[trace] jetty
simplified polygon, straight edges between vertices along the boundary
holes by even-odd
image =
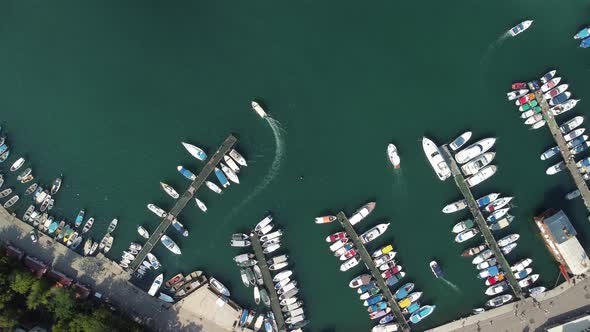
[[[223,156],[228,153],[237,141],[237,138],[230,134],[224,141],[214,154],[212,155],[185,192],[181,195],[172,208],[153,232],[142,248],[136,256],[134,261],[129,264],[128,271],[131,273],[138,269],[147,256],[165,233],[168,228],[193,197],[197,191],[211,174],[219,163],[223,160]]]
[[[441,154],[449,166],[456,184],[466,200],[469,208],[480,231],[484,238],[487,245],[491,250],[499,263],[510,286],[514,294],[520,299],[524,299],[524,294],[513,273],[510,265],[504,256],[491,231],[488,227],[485,219],[478,206],[477,202],[470,189],[467,185],[466,181],[457,164],[450,152],[447,145],[443,145],[441,148]]]
[[[347,234],[353,242],[362,260],[376,281],[382,293],[387,299],[387,301],[402,331],[409,332],[410,330],[408,323],[402,313],[400,308],[389,287],[386,283],[381,274],[360,238],[354,229],[352,225],[342,210],[337,215],[338,220]]]
[[[276,320],[277,326],[279,331],[286,331],[285,321],[284,318],[277,292],[274,286],[273,280],[265,257],[263,251],[263,249],[258,236],[255,232],[251,232],[250,238],[255,255],[258,262],[257,264],[259,267],[262,273],[263,280],[265,287],[269,293],[271,304],[271,308]]]
[[[582,200],[590,213],[590,190],[587,184],[579,170],[574,159],[574,155],[570,153],[570,149],[567,147],[567,143],[564,138],[547,101],[544,97],[542,90],[535,91],[536,98],[541,107],[544,118],[549,129],[553,137],[559,148],[568,169],[577,187],[581,194]]]

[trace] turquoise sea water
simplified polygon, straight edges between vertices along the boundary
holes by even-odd
[[[473,130],[475,138],[498,137],[495,163],[500,169],[493,178],[473,190],[476,197],[495,191],[516,197],[513,213],[517,218],[508,232],[520,232],[521,240],[510,261],[531,257],[545,287],[555,284],[558,272],[531,219],[546,208],[563,208],[571,218],[586,249],[590,240],[583,202],[562,199],[574,186],[567,172],[548,177],[544,169],[554,163],[539,161],[539,154],[554,144],[547,130],[528,131],[504,95],[512,82],[530,79],[556,67],[581,103],[562,119],[585,113],[590,84],[588,54],[570,37],[588,22],[588,2],[579,0],[557,4],[530,0],[490,2],[460,0],[454,4],[432,1],[362,3],[350,1],[177,2],[173,4],[155,1],[42,3],[30,1],[7,1],[0,4],[0,119],[15,156],[26,155],[36,177],[48,185],[57,175],[64,174],[64,187],[57,196],[55,213],[73,219],[81,207],[98,220],[90,234],[98,240],[113,217],[120,218],[114,246],[109,256],[115,260],[131,241],[139,241],[135,226],[141,224],[153,231],[158,221],[145,207],[149,201],[168,209],[173,203],[158,187],[161,180],[179,189],[189,185],[174,169],[181,164],[195,171],[202,165],[185,152],[179,141],[195,143],[212,153],[229,132],[239,136],[238,146],[250,164],[241,174],[241,184],[218,196],[204,189],[197,196],[210,207],[205,215],[192,204],[179,217],[192,234],[184,239],[171,229],[169,233],[185,253],[178,258],[159,245],[154,252],[164,264],[165,276],[202,269],[225,283],[240,304],[253,307],[252,289],[244,288],[231,258],[241,251],[227,246],[231,233],[250,230],[269,210],[286,233],[284,243],[292,259],[312,331],[361,331],[373,326],[355,293],[346,285],[362,268],[341,273],[323,238],[339,229],[338,225],[314,225],[313,217],[330,212],[351,212],[370,199],[377,202],[376,211],[357,228],[361,232],[386,219],[391,223],[388,233],[369,245],[370,251],[391,241],[408,276],[424,292],[423,303],[437,304],[435,313],[416,327],[420,330],[459,318],[485,302],[484,287],[470,263],[458,255],[467,245],[454,244],[450,229],[464,214],[443,215],[442,206],[460,197],[452,181],[439,182],[423,155],[420,140],[424,134],[443,144],[465,130]],[[393,173],[384,151],[389,142],[396,143],[402,158],[402,170]],[[501,38],[507,29],[525,19],[535,19],[534,27],[516,38]],[[250,99],[260,99],[276,122],[272,126],[249,109]],[[435,280],[427,264],[435,258],[444,270],[447,280]],[[7,182],[19,191],[26,189],[9,174]],[[20,213],[29,205],[23,200],[17,205]],[[4,170],[16,157],[0,167]]]

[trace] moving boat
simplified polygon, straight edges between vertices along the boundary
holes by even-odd
[[[490,214],[486,219],[488,222],[492,223],[496,222],[505,216],[508,212],[510,208],[501,208],[503,209],[499,209]]]
[[[485,208],[485,211],[491,213],[500,209],[510,203],[513,198],[514,197],[505,197],[494,200],[492,203],[488,204]]]
[[[247,166],[247,164],[246,160],[237,150],[233,149],[229,152],[230,157],[232,157],[239,165],[243,166]]]
[[[13,172],[14,172],[21,168],[24,163],[25,163],[25,159],[22,157],[20,158],[14,162],[10,168],[10,171]]]
[[[168,214],[162,209],[151,203],[147,205],[147,207],[148,209],[159,217],[163,218],[164,217]]]
[[[452,229],[452,232],[457,234],[462,232],[473,227],[474,226],[474,222],[470,219],[466,219],[468,220],[461,221],[454,225]]]
[[[583,134],[585,132],[585,128],[578,128],[580,129],[576,129],[570,132],[565,135],[564,136],[565,141],[567,142],[571,141],[576,138]]]
[[[588,37],[590,37],[590,28],[587,27],[582,29],[575,34],[573,38],[576,39],[584,39]]]
[[[143,227],[138,225],[137,230],[139,234],[139,235],[146,239],[150,238],[149,237],[149,232]]]
[[[206,206],[202,201],[195,197],[195,201],[197,205],[199,208],[200,209],[204,212],[208,211]]]
[[[219,168],[215,167],[214,170],[214,172],[216,176],[223,188],[225,188],[229,186],[230,184],[228,180],[224,174]]]
[[[61,187],[62,182],[62,178],[60,177],[59,177],[55,179],[52,185],[51,191],[51,195],[55,195],[59,190]]]
[[[433,312],[436,307],[435,305],[425,305],[427,306],[423,306],[410,316],[410,321],[414,324],[418,323],[419,322],[428,316]]]
[[[262,118],[264,118],[268,116],[266,112],[264,110],[256,101],[252,101],[251,104],[252,109]]]
[[[227,297],[230,297],[230,293],[226,286],[225,286],[215,278],[213,277],[212,276],[209,280],[209,285],[218,292],[218,293]]]
[[[163,235],[160,240],[163,245],[173,253],[179,255],[181,254],[181,251],[179,247],[171,238],[166,235]]]
[[[396,169],[400,168],[400,160],[396,146],[393,144],[389,144],[387,148],[387,154],[390,161],[394,167]]]
[[[8,201],[4,203],[3,207],[6,208],[8,208],[12,206],[19,200],[19,196],[18,195],[14,195],[16,196],[11,197]]]
[[[505,294],[491,299],[488,301],[487,301],[485,305],[488,307],[498,307],[502,305],[507,303],[512,300],[513,296],[509,294]]]
[[[451,172],[448,165],[445,161],[440,152],[439,148],[429,139],[423,136],[422,144],[424,152],[431,165],[437,175],[442,182],[451,176]]]
[[[559,146],[555,146],[549,149],[544,152],[543,153],[540,158],[542,160],[546,160],[551,158],[554,156],[559,154],[560,153],[560,149]]]
[[[578,99],[570,99],[565,102],[556,106],[555,106],[550,109],[552,114],[555,116],[566,112],[574,108],[580,100]]]
[[[432,272],[436,278],[441,278],[444,276],[443,272],[441,268],[437,262],[433,260],[429,264],[430,267]]]
[[[178,165],[180,166],[177,166],[177,170],[186,178],[192,181],[194,181],[196,178],[195,174],[190,171],[182,166]]]
[[[462,172],[466,175],[471,175],[475,174],[490,163],[495,157],[495,152],[487,152],[473,159],[461,167]]]
[[[576,128],[583,123],[584,119],[582,116],[576,116],[563,124],[559,127],[563,135],[564,134]]]
[[[497,170],[497,166],[493,165],[492,165],[484,167],[480,172],[479,172],[472,176],[466,179],[466,183],[467,183],[469,187],[473,187],[479,184],[493,176]]]
[[[447,214],[459,211],[465,209],[467,206],[467,199],[463,199],[449,204],[445,206],[442,210],[442,212]]]
[[[174,188],[167,184],[162,182],[160,182],[160,185],[163,190],[171,197],[175,199],[178,199],[180,195],[178,193]]]
[[[390,224],[391,223],[386,223],[388,224],[379,224],[370,229],[364,233],[360,235],[360,238],[363,244],[366,244],[370,242],[378,237],[386,231]]]
[[[326,216],[316,217],[315,219],[315,223],[317,224],[330,223],[336,220],[337,218],[337,217],[332,215],[328,215]]]
[[[562,161],[558,163],[548,168],[547,167],[546,174],[549,175],[553,175],[565,169],[566,169],[566,165],[564,161]]]
[[[236,173],[223,163],[222,162],[219,164],[223,172],[227,177],[229,180],[237,184],[240,184],[239,179]]]
[[[551,106],[555,106],[560,104],[564,102],[570,98],[572,94],[570,93],[572,92],[564,92],[550,99],[549,104]]]
[[[93,219],[92,217],[88,219],[82,229],[81,234],[83,234],[89,231],[93,225],[94,223],[94,217]]]
[[[520,89],[518,90],[512,91],[507,93],[507,97],[509,101],[516,100],[514,99],[520,98],[528,94],[529,93],[529,89]]]
[[[455,240],[455,242],[460,243],[461,243],[468,240],[472,238],[480,232],[475,228],[471,228],[471,229],[466,230],[456,235]]]
[[[207,157],[206,153],[200,148],[194,145],[188,143],[182,142],[181,141],[182,144],[185,148],[192,156],[201,161],[204,161]]]
[[[547,93],[550,90],[557,86],[561,80],[561,77],[555,77],[549,80],[541,86],[541,90],[543,93]]]
[[[240,169],[236,162],[228,155],[224,155],[224,159],[225,163],[232,171],[236,173],[236,174],[240,172]]]
[[[208,188],[212,191],[218,194],[220,194],[222,193],[222,189],[214,183],[210,181],[206,181],[205,183]]]
[[[472,132],[468,131],[462,134],[450,143],[449,146],[453,152],[461,148],[471,137],[472,136]]]
[[[118,223],[118,219],[114,218],[110,223],[107,229],[107,233],[112,233],[115,229]]]
[[[360,208],[349,218],[349,222],[353,225],[357,224],[370,214],[374,209],[377,203],[373,202],[369,202]]]
[[[513,37],[523,32],[531,26],[533,22],[533,20],[526,20],[511,28],[508,32]]]
[[[156,293],[162,284],[163,280],[163,274],[159,274],[155,279],[149,289],[148,294],[152,296],[155,296]]]

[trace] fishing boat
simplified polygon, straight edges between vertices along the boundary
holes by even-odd
[[[107,233],[112,233],[115,229],[118,223],[118,219],[114,218],[110,223],[107,229]]]
[[[485,167],[480,171],[474,175],[466,179],[466,183],[467,183],[469,187],[473,187],[479,184],[493,176],[496,172],[498,167],[494,165],[490,165]]]
[[[175,199],[178,199],[180,195],[178,193],[174,188],[167,184],[162,182],[160,182],[160,185],[163,190],[171,197]]]
[[[472,132],[468,131],[459,136],[449,144],[449,146],[453,152],[459,149],[471,138],[472,134]]]
[[[555,106],[550,109],[552,114],[555,116],[561,114],[562,114],[574,108],[580,100],[578,99],[570,99],[565,102],[556,106]]]
[[[393,144],[389,144],[387,148],[387,154],[390,161],[394,167],[396,169],[400,168],[400,159],[398,154],[397,147]]]
[[[349,287],[352,288],[357,288],[361,286],[366,285],[372,280],[372,276],[368,274],[364,274],[356,277],[349,282]]]
[[[452,232],[457,234],[462,232],[473,227],[474,226],[474,222],[470,219],[466,219],[468,220],[461,221],[454,225],[452,229]]]
[[[190,154],[197,159],[201,161],[204,161],[207,157],[206,153],[200,148],[194,145],[188,143],[182,142],[181,143]]]
[[[346,232],[337,232],[326,237],[325,240],[326,242],[330,243],[346,238]]]
[[[486,206],[485,206],[484,210],[490,213],[491,213],[500,209],[507,205],[512,201],[513,197],[504,197],[495,200]]]
[[[51,195],[55,195],[58,192],[61,187],[62,182],[62,178],[61,177],[57,177],[53,182],[51,189]]]
[[[369,202],[364,205],[360,208],[348,219],[352,226],[357,224],[365,218],[373,211],[376,206],[376,202]]]
[[[25,159],[22,157],[20,158],[14,162],[10,168],[10,171],[13,172],[14,172],[21,168],[24,163],[25,163]]]
[[[507,99],[510,101],[520,98],[528,94],[529,93],[529,89],[519,89],[517,90],[508,92],[507,95]]]
[[[226,297],[230,297],[230,293],[226,286],[225,286],[215,278],[213,277],[212,276],[209,280],[209,285],[216,291],[220,294],[226,296]]]
[[[531,26],[533,22],[533,20],[525,20],[512,28],[507,32],[513,37],[523,32]]]
[[[576,138],[583,134],[585,132],[585,128],[578,128],[580,129],[576,129],[564,135],[564,140],[567,142],[571,141]]]
[[[540,286],[538,287],[536,287],[529,289],[529,292],[530,296],[535,297],[540,295],[546,291],[546,287]]]
[[[379,224],[370,229],[364,233],[360,235],[360,238],[363,244],[366,244],[372,241],[378,237],[386,231],[390,224],[390,223],[385,224],[384,222],[383,224]]]
[[[185,226],[178,221],[179,220],[173,220],[171,225],[179,232],[182,236],[187,237],[189,234],[188,230],[184,227]]]
[[[466,230],[456,235],[455,240],[455,242],[460,243],[464,242],[472,238],[480,232],[475,228],[471,228],[471,229]]]
[[[232,159],[240,165],[243,166],[247,166],[247,164],[246,160],[237,150],[233,149],[231,151],[230,149],[229,155]]]
[[[511,301],[513,297],[513,296],[509,294],[505,294],[491,299],[488,301],[487,301],[485,305],[488,307],[492,307],[492,308],[501,306]]]
[[[139,235],[146,239],[150,238],[149,237],[149,232],[142,226],[138,226],[137,229]]]
[[[551,106],[555,106],[560,104],[564,102],[570,98],[572,94],[570,93],[572,92],[564,92],[554,97],[549,100],[549,105]]]
[[[93,219],[92,217],[88,219],[82,229],[81,234],[83,234],[89,231],[93,225],[94,223],[94,217]]]
[[[445,206],[442,210],[442,212],[447,214],[456,212],[465,209],[467,206],[467,199],[463,199],[449,204]]]
[[[562,84],[548,91],[544,94],[544,98],[547,99],[551,99],[565,92],[566,92],[569,87],[569,85],[567,84]]]
[[[576,116],[563,124],[559,127],[563,135],[564,134],[576,128],[583,123],[584,119],[582,116]]]
[[[440,180],[443,181],[451,176],[451,172],[448,165],[444,160],[441,154],[439,149],[433,141],[423,136],[422,142],[423,150],[433,169]]]
[[[493,254],[492,250],[488,249],[487,249],[477,254],[472,261],[472,264],[476,265],[484,261],[493,256]]]
[[[393,250],[393,246],[391,245],[387,245],[383,247],[380,247],[382,248],[376,250],[372,253],[372,257],[375,258],[379,257],[392,251]]]
[[[564,161],[562,161],[548,168],[547,167],[546,174],[549,175],[553,175],[565,169],[566,169],[566,165]]]
[[[511,267],[512,272],[516,273],[517,272],[523,271],[525,269],[531,264],[533,260],[529,258],[527,258],[521,260],[512,266]]]
[[[262,118],[264,118],[268,116],[266,112],[264,110],[256,101],[252,101],[251,104],[252,109]]]
[[[156,293],[162,284],[163,280],[163,274],[159,274],[155,279],[150,287],[149,291],[148,289],[148,294],[152,296],[155,296]]]
[[[31,184],[27,189],[26,188],[25,195],[29,195],[31,194],[37,189],[38,185],[37,183],[35,183]],[[0,185],[1,187],[1,183]]]
[[[460,167],[462,171],[466,176],[475,174],[490,163],[495,157],[495,152],[487,152],[479,156],[466,163],[466,164]]]
[[[164,218],[167,214],[164,210],[151,203],[147,205],[147,207],[148,209],[159,217]]]
[[[214,170],[214,172],[217,178],[221,184],[223,188],[225,188],[229,186],[230,184],[228,180],[224,174],[219,168],[215,167]]]
[[[442,278],[444,275],[442,270],[440,266],[437,262],[433,260],[429,264],[430,267],[432,272],[436,278]]]
[[[171,238],[166,235],[163,235],[160,240],[161,240],[161,243],[169,250],[173,253],[179,255],[181,254],[181,251],[179,247]]]
[[[501,208],[503,209],[499,209],[490,214],[486,219],[488,222],[492,223],[496,222],[505,216],[506,216],[510,208]]]
[[[210,181],[206,181],[205,183],[208,188],[212,191],[218,194],[220,194],[222,193],[222,189],[214,183]]]
[[[394,294],[394,296],[398,301],[408,296],[409,293],[414,289],[415,285],[414,283],[406,283],[397,290]]]
[[[177,165],[177,170],[186,178],[192,181],[193,181],[196,179],[196,175],[187,169],[180,165],[178,167]]]
[[[19,181],[31,174],[32,170],[31,168],[27,168],[17,176],[17,180]]]
[[[7,188],[0,192],[0,199],[4,198],[11,194],[13,190],[11,188]]]
[[[223,163],[222,162],[219,164],[223,172],[229,180],[237,184],[240,184],[239,179],[236,173]]]
[[[247,240],[230,240],[230,246],[235,247],[247,247],[251,245],[251,241]]]
[[[433,312],[436,307],[435,305],[428,305],[420,307],[416,312],[414,312],[410,317],[410,321],[414,324],[416,324],[428,316]]]
[[[519,281],[518,282],[518,283],[521,288],[525,288],[530,286],[536,282],[539,278],[539,274],[533,274]]]
[[[340,271],[346,271],[355,266],[357,266],[360,261],[359,257],[357,256],[354,257],[348,260],[341,264],[340,269]]]
[[[544,94],[556,87],[561,81],[561,77],[555,77],[549,80],[541,86],[541,90]],[[548,99],[550,98],[546,98],[544,99]]]

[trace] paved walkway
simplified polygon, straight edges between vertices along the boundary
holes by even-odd
[[[39,241],[35,243],[30,242],[29,233],[33,227],[10,215],[5,209],[0,207],[0,241],[8,242],[17,247],[49,264],[55,269],[84,284],[103,295],[103,299],[152,329],[159,331],[196,331],[219,332],[232,330],[234,322],[238,317],[224,314],[220,316],[221,307],[215,310],[204,312],[200,315],[195,310],[184,306],[186,299],[166,309],[167,304],[151,296],[128,281],[128,275],[115,263],[109,260],[101,254],[96,257],[83,257],[47,236],[39,232]],[[186,297],[191,299],[188,303],[196,303],[200,294],[209,296],[204,292],[196,292]],[[233,308],[226,305],[222,308],[235,312]]]
[[[535,300],[531,298],[509,304],[482,314],[471,316],[428,330],[434,332],[460,331],[464,332],[481,331],[485,332],[522,331],[543,331],[544,327],[566,320],[590,309],[590,279],[581,279],[575,284],[564,283]]]

